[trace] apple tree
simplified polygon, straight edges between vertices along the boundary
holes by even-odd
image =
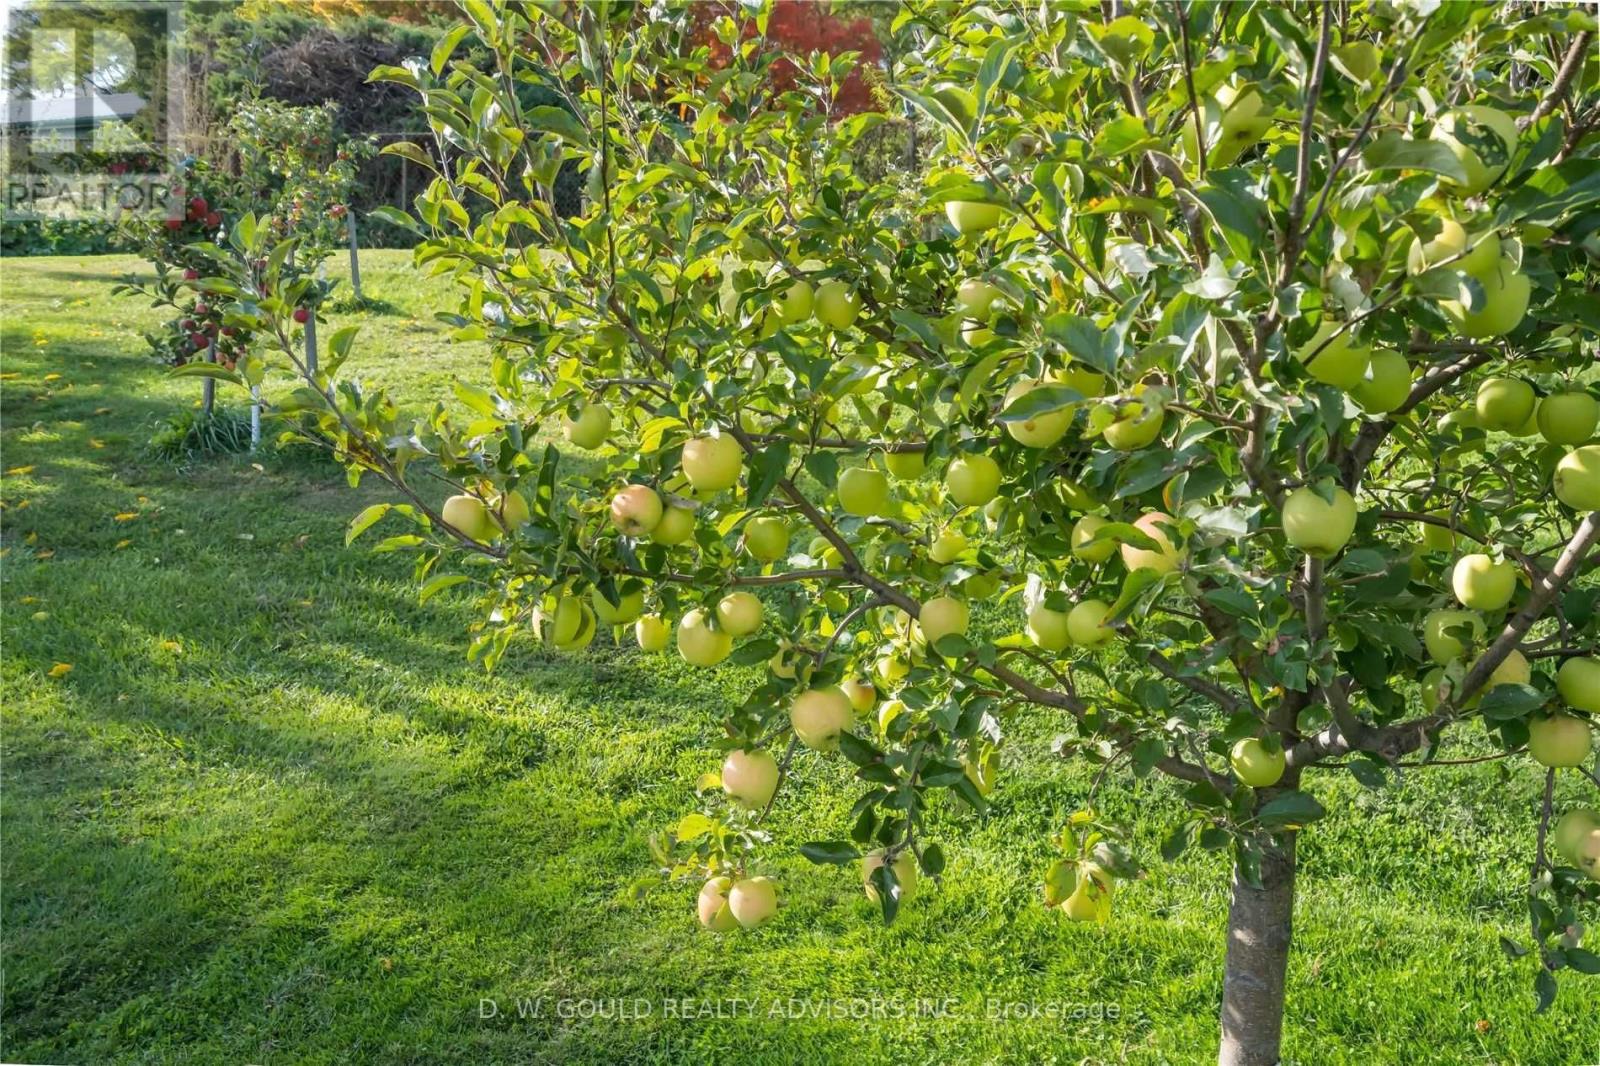
[[[1562,972],[1600,969],[1579,940],[1600,896],[1600,814],[1556,808],[1557,775],[1588,790],[1600,687],[1593,547],[1600,530],[1595,281],[1600,204],[1593,18],[1582,8],[1448,4],[902,4],[877,110],[840,116],[834,102],[856,65],[851,54],[784,57],[766,35],[767,6],[729,4],[712,26],[722,48],[695,44],[696,5],[463,3],[463,23],[428,58],[373,73],[416,90],[440,149],[412,213],[417,266],[464,293],[452,325],[495,352],[487,372],[417,419],[353,375],[354,332],[338,332],[320,369],[298,359],[288,323],[309,281],[282,273],[292,247],[249,219],[232,229],[228,270],[197,282],[237,323],[278,336],[280,351],[221,377],[295,376],[278,404],[361,475],[388,481],[396,499],[361,512],[349,533],[407,519],[378,549],[414,553],[422,596],[472,590],[482,610],[468,652],[479,661],[582,648],[604,631],[703,666],[764,664],[763,679],[732,712],[697,809],[657,842],[657,862],[700,883],[699,919],[717,931],[758,924],[775,911],[778,887],[759,873],[766,849],[797,845],[818,863],[855,863],[890,921],[1004,783],[1008,724],[1030,714],[1061,720],[1069,753],[1099,765],[1096,787],[1162,774],[1186,804],[1159,857],[1201,846],[1232,857],[1219,1061],[1278,1062],[1299,836],[1325,815],[1317,780],[1345,774],[1378,791],[1403,767],[1457,759],[1533,759],[1547,769],[1543,794],[1527,797],[1537,848],[1505,887],[1527,897],[1527,934],[1513,945],[1547,1004]],[[1061,859],[1041,873],[1045,903],[1070,920],[1106,920],[1118,881],[1138,872],[1125,830],[1088,808],[1060,830]],[[762,821],[775,805],[805,801],[783,782],[794,759],[844,759],[860,779],[859,801],[833,841],[771,841]],[[916,124],[917,167],[875,177],[856,164],[864,139]],[[587,174],[585,210],[559,217],[551,190],[564,163]],[[515,87],[533,83],[565,105],[523,107]],[[470,35],[492,67],[456,58]]]

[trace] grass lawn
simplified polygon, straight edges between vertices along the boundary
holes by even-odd
[[[336,467],[303,454],[266,453],[173,467],[144,452],[153,423],[193,403],[200,387],[152,364],[140,334],[158,313],[108,290],[130,258],[5,260],[3,267],[3,842],[4,1009],[0,1059],[19,1062],[491,1063],[1202,1063],[1214,1058],[1226,881],[1225,860],[1201,852],[1161,865],[1156,850],[1177,805],[1166,783],[1109,790],[1107,811],[1135,818],[1149,875],[1123,888],[1106,927],[1073,927],[1039,905],[1051,831],[1087,794],[1091,771],[1051,759],[1050,738],[1067,724],[1043,712],[1014,726],[995,809],[980,825],[946,814],[947,875],[884,929],[849,870],[813,867],[793,851],[803,840],[840,837],[855,792],[840,760],[804,759],[774,813],[770,871],[783,885],[780,917],[756,933],[717,938],[696,927],[693,884],[660,885],[635,902],[629,888],[652,874],[645,839],[689,810],[721,709],[742,687],[737,669],[692,673],[678,659],[605,646],[565,659],[524,644],[490,677],[464,659],[467,608],[446,594],[418,607],[408,561],[342,546],[345,523],[378,489],[350,492]],[[1526,935],[1522,895],[1541,775],[1521,761],[1411,772],[1395,791],[1375,795],[1336,771],[1311,783],[1333,815],[1305,837],[1286,1045],[1295,1064],[1592,1063],[1600,1059],[1600,980],[1565,979],[1553,1010],[1533,1016],[1529,964],[1508,962],[1497,937]],[[453,298],[442,282],[419,283],[401,253],[368,253],[363,281],[395,310],[366,317],[358,362],[418,406],[481,374],[484,349],[451,345],[431,314]],[[1103,1004],[1100,1019],[1051,1014]]]

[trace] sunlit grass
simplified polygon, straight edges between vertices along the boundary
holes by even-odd
[[[1165,866],[1155,856],[1178,804],[1169,786],[1148,781],[1104,793],[1107,814],[1131,821],[1149,874],[1119,890],[1113,921],[1103,929],[1067,926],[1038,903],[1051,832],[1087,795],[1090,772],[1048,755],[1065,722],[1040,712],[1012,723],[1004,784],[983,823],[940,810],[950,873],[886,929],[876,922],[853,871],[809,866],[793,845],[841,835],[856,790],[840,762],[803,758],[772,822],[776,842],[762,861],[784,887],[780,919],[757,933],[716,939],[695,929],[690,885],[631,893],[652,872],[645,839],[687,811],[721,713],[744,689],[737,671],[703,672],[601,643],[585,656],[555,657],[522,643],[493,677],[464,661],[467,606],[444,595],[419,607],[406,561],[342,547],[345,523],[379,488],[350,492],[335,469],[271,451],[175,466],[144,454],[151,426],[193,405],[199,385],[170,378],[147,358],[141,334],[156,313],[106,292],[132,259],[6,260],[2,429],[3,473],[3,751],[4,1057],[10,1061],[97,1062],[1201,1062],[1213,1058],[1226,892],[1225,862],[1202,853]],[[1600,996],[1593,981],[1568,980],[1552,1013],[1532,1016],[1528,969],[1505,960],[1496,937],[1524,933],[1521,898],[1539,778],[1528,767],[1484,765],[1411,774],[1395,794],[1372,795],[1337,773],[1311,784],[1334,815],[1306,837],[1287,1041],[1295,1063],[1580,1063],[1600,1049]],[[333,319],[363,322],[359,364],[417,408],[486,370],[482,347],[453,345],[432,315],[450,295],[411,274],[399,253],[368,254],[365,287],[393,309]],[[802,1014],[832,1001],[950,1001],[942,1013],[866,1020]],[[990,1016],[988,998],[1037,1004],[1117,1004],[1115,1021]],[[665,999],[734,996],[760,1005],[748,1016],[681,1021],[661,1017]],[[654,1013],[629,1021],[557,1017],[556,998],[648,1000]],[[544,1016],[517,1019],[517,997],[554,996]],[[500,1000],[501,1017],[480,1019],[481,999]]]

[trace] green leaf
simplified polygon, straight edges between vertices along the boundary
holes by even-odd
[[[1294,790],[1277,796],[1262,806],[1257,813],[1257,818],[1262,824],[1270,826],[1304,825],[1325,817],[1326,810],[1314,797],[1302,791]]]
[[[936,843],[930,843],[923,848],[919,857],[919,861],[922,871],[929,876],[939,876],[946,867],[946,859],[942,847]]]
[[[392,142],[380,149],[380,154],[400,156],[423,167],[430,172],[437,174],[438,170],[431,156],[419,145],[411,141],[400,140]],[[371,213],[376,215],[385,209],[380,208]],[[404,214],[391,208],[395,214]],[[402,224],[389,216],[384,217]],[[410,228],[415,228],[414,222]]]
[[[1600,974],[1600,956],[1589,950],[1578,947],[1564,949],[1564,953],[1567,964],[1576,971],[1588,975]]]
[[[1461,163],[1449,146],[1440,141],[1410,138],[1396,131],[1386,131],[1371,141],[1362,151],[1363,160],[1369,170],[1421,170],[1440,175],[1463,185],[1468,177]]]
[[[1115,374],[1117,358],[1115,349],[1108,350],[1105,334],[1093,321],[1075,314],[1063,313],[1051,316],[1044,321],[1045,336],[1063,347],[1069,355],[1096,370],[1108,374]]]
[[[240,374],[219,364],[206,362],[190,362],[172,369],[169,374],[174,377],[203,377],[224,381],[241,386],[246,383]]]
[[[844,865],[855,861],[862,856],[856,845],[848,841],[804,842],[799,849],[800,853],[811,862],[820,865],[828,864],[835,865]]]
[[[368,212],[368,218],[376,219],[405,229],[419,235],[423,235],[423,230],[411,215],[391,205],[383,205]]]
[[[552,134],[570,143],[586,147],[590,145],[590,139],[587,132],[570,111],[548,104],[525,109],[524,119],[531,129]]]
[[[425,603],[438,593],[466,582],[470,579],[466,575],[458,574],[446,574],[433,577],[423,585],[419,592],[419,604]]]
[[[430,54],[430,65],[435,75],[441,74],[450,56],[463,39],[474,30],[471,25],[463,23],[457,26],[439,39]]]
[[[389,503],[378,503],[369,506],[356,515],[352,520],[347,530],[345,538],[345,545],[349,546],[356,539],[380,520],[391,510],[393,505]]]
[[[1530,713],[1548,703],[1548,696],[1532,686],[1524,684],[1501,684],[1487,691],[1479,704],[1479,709],[1485,719],[1491,721],[1504,721],[1524,718]]]
[[[1077,390],[1065,385],[1045,385],[1029,390],[1012,402],[998,415],[997,420],[1002,423],[1024,422],[1084,401],[1083,395]]]
[[[976,112],[974,120],[974,135],[982,129],[983,120],[986,116],[993,89],[1004,77],[1018,48],[1018,41],[1003,38],[993,42],[989,47],[979,68],[976,94]]]

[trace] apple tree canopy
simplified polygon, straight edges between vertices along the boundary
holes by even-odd
[[[1440,756],[1528,759],[1592,779],[1592,728],[1600,453],[1595,438],[1600,182],[1594,15],[1583,6],[1410,3],[899,3],[884,25],[893,66],[859,72],[852,53],[786,56],[765,37],[771,5],[721,5],[706,45],[696,5],[462,3],[463,22],[431,55],[372,75],[413,88],[437,141],[432,153],[402,145],[433,177],[400,222],[417,233],[416,267],[461,292],[456,336],[490,342],[493,363],[418,418],[359,380],[356,337],[342,329],[314,373],[297,362],[289,320],[304,281],[279,281],[288,250],[246,219],[232,229],[233,273],[196,284],[234,299],[229,313],[285,343],[239,364],[240,381],[297,377],[279,404],[360,476],[378,475],[397,496],[358,515],[351,537],[384,523],[379,550],[413,553],[423,596],[472,590],[481,606],[468,654],[486,664],[630,631],[657,648],[669,623],[685,658],[764,668],[724,721],[727,751],[848,761],[861,798],[832,841],[769,841],[757,827],[771,805],[803,801],[757,766],[754,804],[714,787],[656,849],[660,866],[700,878],[760,868],[762,849],[798,846],[818,863],[847,863],[880,848],[867,879],[888,920],[904,902],[902,854],[934,877],[1004,775],[1008,723],[1036,714],[1060,723],[1062,753],[1101,764],[1096,789],[1161,773],[1186,800],[1161,857],[1196,846],[1230,853],[1236,868],[1222,1009],[1224,1063],[1276,1062],[1297,835],[1325,815],[1317,779],[1346,774],[1375,791]],[[1595,865],[1549,841],[1550,787],[1528,799],[1541,844],[1506,887],[1527,894],[1530,922],[1522,942],[1541,1004],[1557,994],[1557,971],[1598,969],[1571,931],[1596,912]],[[1060,837],[1043,898],[1071,918],[1105,919],[1116,883],[1141,862],[1089,797]],[[551,189],[568,162],[587,174],[584,211],[560,218]],[[841,723],[831,696],[790,717],[800,693],[844,684],[855,712]],[[836,114],[840,86],[865,73],[876,108]],[[548,88],[563,105],[523,107],[516,85]],[[470,36],[494,64],[460,59]]]

